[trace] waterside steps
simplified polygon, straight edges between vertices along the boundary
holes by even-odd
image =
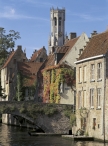
[[[94,141],[94,137],[84,136],[80,136],[68,135],[62,135],[63,138],[69,138],[75,141]]]

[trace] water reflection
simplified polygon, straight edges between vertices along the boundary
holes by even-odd
[[[76,142],[75,146],[108,146],[108,144],[106,142],[105,144],[101,142],[100,143],[98,142]],[[74,145],[73,144],[73,146],[74,146]]]
[[[22,129],[18,127],[6,126],[8,125],[1,124],[0,127],[0,146],[108,146],[108,144],[103,145],[105,144],[97,142],[75,142],[69,139],[65,139],[60,137],[56,137],[42,136],[29,136],[27,130],[28,129]]]

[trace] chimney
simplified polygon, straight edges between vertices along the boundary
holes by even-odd
[[[74,32],[72,32],[68,35],[70,35],[70,39],[73,39],[77,37],[76,33]]]
[[[22,47],[23,46],[19,45],[18,44],[17,49],[21,49],[22,51]]]
[[[91,38],[92,37],[97,34],[98,34],[97,31],[93,31],[91,34]]]
[[[66,36],[67,41],[68,40],[68,36]]]
[[[45,46],[43,46],[43,49],[45,49]]]

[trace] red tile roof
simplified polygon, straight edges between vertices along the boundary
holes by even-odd
[[[78,60],[80,60],[91,57],[100,55],[105,54],[106,54],[106,53],[108,50],[108,31],[101,33],[93,36],[90,40],[90,41],[87,45],[81,56],[80,56]]]
[[[42,48],[37,51],[35,51],[31,57],[30,61],[32,62],[35,61],[38,56],[42,51],[44,48]]]
[[[65,57],[70,51],[75,44],[79,38],[79,37],[72,39],[67,42],[64,46],[67,48],[65,54],[62,59],[61,59],[59,63],[63,62],[62,61]]]
[[[45,62],[45,64],[44,68],[46,68],[46,67],[54,65],[55,61],[55,54],[53,53],[54,54],[50,54],[47,58]]]
[[[61,59],[59,63],[61,62],[63,58],[67,55],[72,48],[79,38],[79,37],[72,39],[67,42],[64,46],[60,47],[57,48],[57,53],[64,53],[64,55],[62,59]],[[44,69],[45,68],[48,68],[50,66],[54,66],[55,61],[55,57],[54,53],[52,54],[50,54],[46,60],[45,65]]]
[[[21,71],[22,74],[24,75],[26,79],[23,85],[23,86],[28,87],[32,86],[32,84],[33,86],[36,81],[37,76],[37,72],[38,72],[43,63],[37,62],[39,63],[35,62],[18,62],[18,70]]]
[[[2,67],[3,68],[5,68],[9,63],[14,55],[16,51],[12,51],[8,58]]]

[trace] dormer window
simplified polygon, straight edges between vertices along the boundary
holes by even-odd
[[[40,62],[43,62],[43,58],[40,58]]]
[[[80,56],[83,52],[83,49],[79,49],[79,54]]]

